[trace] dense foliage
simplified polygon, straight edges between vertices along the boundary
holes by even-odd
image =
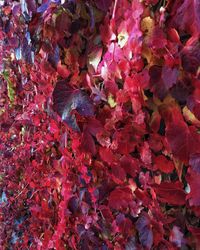
[[[22,249],[55,250],[72,249],[90,250],[180,249],[199,249],[200,243],[200,69],[200,0],[89,0],[41,1],[31,0],[11,1],[0,1],[0,188],[0,249]]]

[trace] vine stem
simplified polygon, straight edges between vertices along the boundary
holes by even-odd
[[[115,18],[116,8],[118,0],[115,0],[113,9],[112,18],[113,20]]]

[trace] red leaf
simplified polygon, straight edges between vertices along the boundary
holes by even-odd
[[[169,144],[172,152],[174,156],[181,160],[185,162],[188,162],[190,149],[190,132],[187,125],[186,126],[185,122],[178,120],[180,121],[175,121],[167,125],[166,130],[166,137]]]
[[[188,195],[187,194],[187,198],[189,201],[190,206],[200,206],[200,191],[199,193],[200,187],[200,173],[196,173],[198,172],[191,170],[193,169],[189,169],[187,175],[187,180],[190,187],[190,191]]]
[[[81,149],[86,152],[91,153],[93,155],[97,154],[96,153],[96,148],[93,137],[92,136],[89,132],[84,131],[83,136],[81,140],[81,144],[80,149]]]
[[[60,76],[65,79],[65,78],[69,77],[70,73],[70,72],[66,66],[67,65],[62,65],[60,61],[57,66],[57,71]]]
[[[125,156],[125,155],[120,159],[120,163],[121,167],[125,170],[125,172],[134,178],[139,170],[140,164],[139,160],[138,160],[134,158],[129,155]]]
[[[161,171],[165,173],[171,173],[173,171],[174,167],[174,166],[173,162],[169,160],[165,157],[162,155],[158,155],[160,156],[155,157],[154,162],[154,168],[155,170],[159,169]]]
[[[154,65],[150,68],[149,72],[150,76],[150,84],[153,92],[161,99],[162,99],[167,95],[167,91],[176,83],[178,75],[178,70],[177,68],[173,68],[166,66],[161,67],[156,65]]]
[[[178,182],[163,182],[159,185],[156,184],[152,185],[154,187],[158,200],[160,200],[162,202],[169,203],[167,204],[174,205],[184,205],[185,203],[186,195],[184,191],[183,186],[180,182],[176,181]]]
[[[196,247],[200,245],[200,228],[189,226],[188,225],[188,229],[192,234],[192,235],[196,240]]]
[[[102,160],[108,163],[109,165],[114,163],[115,161],[116,163],[116,158],[111,149],[107,148],[100,147],[102,148],[99,149],[99,153],[100,155]]]
[[[141,150],[141,159],[143,162],[143,163],[148,165],[151,164],[151,151],[147,142],[144,142],[144,144]]]
[[[188,164],[188,161],[190,157],[190,162],[194,156],[199,154],[200,152],[199,146],[200,140],[200,136],[198,132],[194,126],[192,126],[188,127],[184,121],[180,120],[179,121],[174,119],[174,122],[172,122],[167,125],[166,132],[166,137],[172,152],[176,158]]]
[[[118,184],[123,184],[124,182],[126,177],[126,173],[125,173],[124,169],[119,166],[115,165],[117,166],[115,166],[112,168],[113,180]]]
[[[118,188],[117,188],[113,191],[110,193],[108,205],[113,209],[121,210],[123,209],[127,209],[128,205],[132,202],[133,198],[133,195],[131,191],[128,187],[120,187]]]

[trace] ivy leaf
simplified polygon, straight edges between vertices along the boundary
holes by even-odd
[[[66,85],[66,81],[60,81],[58,82],[57,82],[56,86],[53,92],[53,108],[59,115],[65,123],[74,130],[76,131],[80,131],[80,130],[77,123],[75,115],[71,113],[75,109],[80,115],[85,116],[93,116],[94,114],[94,110],[93,105],[90,98],[89,97],[84,91],[76,89],[76,90],[71,88],[71,87]]]

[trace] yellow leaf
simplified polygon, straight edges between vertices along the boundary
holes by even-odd
[[[148,33],[152,32],[152,31],[154,27],[154,21],[150,16],[146,16],[148,17],[143,18],[141,22],[141,29],[144,33],[146,31]]]
[[[102,48],[95,48],[93,52],[89,54],[89,64],[93,66],[94,70],[97,71],[98,66],[101,60],[102,52]]]
[[[118,35],[117,37],[118,39],[118,44],[120,48],[123,48],[126,44],[128,40],[129,36],[127,31],[126,30],[122,30]]]
[[[188,106],[185,106],[182,111],[183,113],[183,115],[187,122],[189,122],[197,126],[200,126],[200,122],[195,116],[187,107]]]
[[[117,104],[114,99],[112,95],[113,94],[109,94],[108,99],[108,103],[112,109],[113,108],[117,105]]]

